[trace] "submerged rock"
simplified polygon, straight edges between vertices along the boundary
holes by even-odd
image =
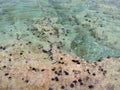
[[[114,4],[109,6],[108,2],[112,0],[76,0],[41,0],[27,1],[21,0],[9,2],[4,2],[1,0],[0,3],[0,36],[0,90],[62,90],[119,90],[120,88],[120,39],[119,41],[120,35],[120,23],[119,6],[115,6]]]
[[[39,45],[35,45],[32,43],[27,44],[26,45],[24,41],[21,41],[21,43],[16,43],[14,46],[12,45],[7,46],[6,50],[1,51],[0,54],[0,76],[1,74],[0,83],[0,89],[3,90],[7,90],[11,88],[13,90],[34,90],[32,89],[41,90],[61,90],[65,89],[74,90],[84,90],[82,89],[89,90],[99,90],[103,89],[105,90],[109,90],[109,88],[113,88],[116,90],[119,88],[119,63],[119,59],[115,58],[111,58],[103,60],[100,62],[88,62],[85,60],[81,59],[75,55],[65,53],[64,51],[57,49],[55,44],[51,44],[51,50],[46,52],[43,52],[43,48],[39,49]],[[117,66],[113,67],[115,66],[117,62]]]

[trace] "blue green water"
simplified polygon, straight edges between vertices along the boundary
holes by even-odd
[[[34,43],[39,43],[44,44],[44,49],[49,49],[50,44],[47,42],[49,41],[52,43],[57,43],[55,44],[59,46],[59,48],[69,53],[71,53],[75,54],[80,57],[90,61],[100,60],[98,59],[109,56],[120,56],[120,39],[119,41],[120,35],[120,2],[116,0],[0,0],[0,42],[1,44],[5,44],[14,43],[17,36],[19,35],[20,39],[22,39],[26,41],[31,41]],[[50,35],[46,34],[49,30],[53,35]]]

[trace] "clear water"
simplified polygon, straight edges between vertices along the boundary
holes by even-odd
[[[120,35],[120,4],[119,0],[0,0],[0,43],[3,44],[7,44],[14,43],[14,41],[18,36],[22,39],[27,41],[31,41],[35,43],[39,43],[44,44],[45,48],[45,49],[49,49],[49,45],[48,41],[55,43],[60,47],[60,49],[64,50],[67,52],[75,54],[82,58],[83,58],[90,61],[94,61],[104,57],[111,56],[120,56],[120,39],[119,41]],[[42,33],[41,27],[42,29],[43,27],[51,30],[51,33],[54,33],[54,35],[44,35],[44,36],[40,33]],[[40,24],[37,23],[40,21]]]

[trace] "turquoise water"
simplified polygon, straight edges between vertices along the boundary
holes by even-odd
[[[0,0],[0,43],[2,44],[6,44],[15,43],[15,40],[19,38],[26,41],[30,41],[34,43],[38,43],[43,44],[45,49],[48,50],[50,49],[50,43],[48,42],[55,43],[61,49],[66,51],[66,52],[75,54],[80,57],[85,59],[91,61],[99,60],[101,58],[111,56],[120,56],[120,39],[119,41],[120,35],[120,2],[116,0]]]

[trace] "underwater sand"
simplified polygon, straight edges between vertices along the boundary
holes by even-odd
[[[26,0],[10,0],[1,0],[0,3],[0,90],[103,90],[120,90],[120,36],[120,2],[116,0],[60,0]]]

